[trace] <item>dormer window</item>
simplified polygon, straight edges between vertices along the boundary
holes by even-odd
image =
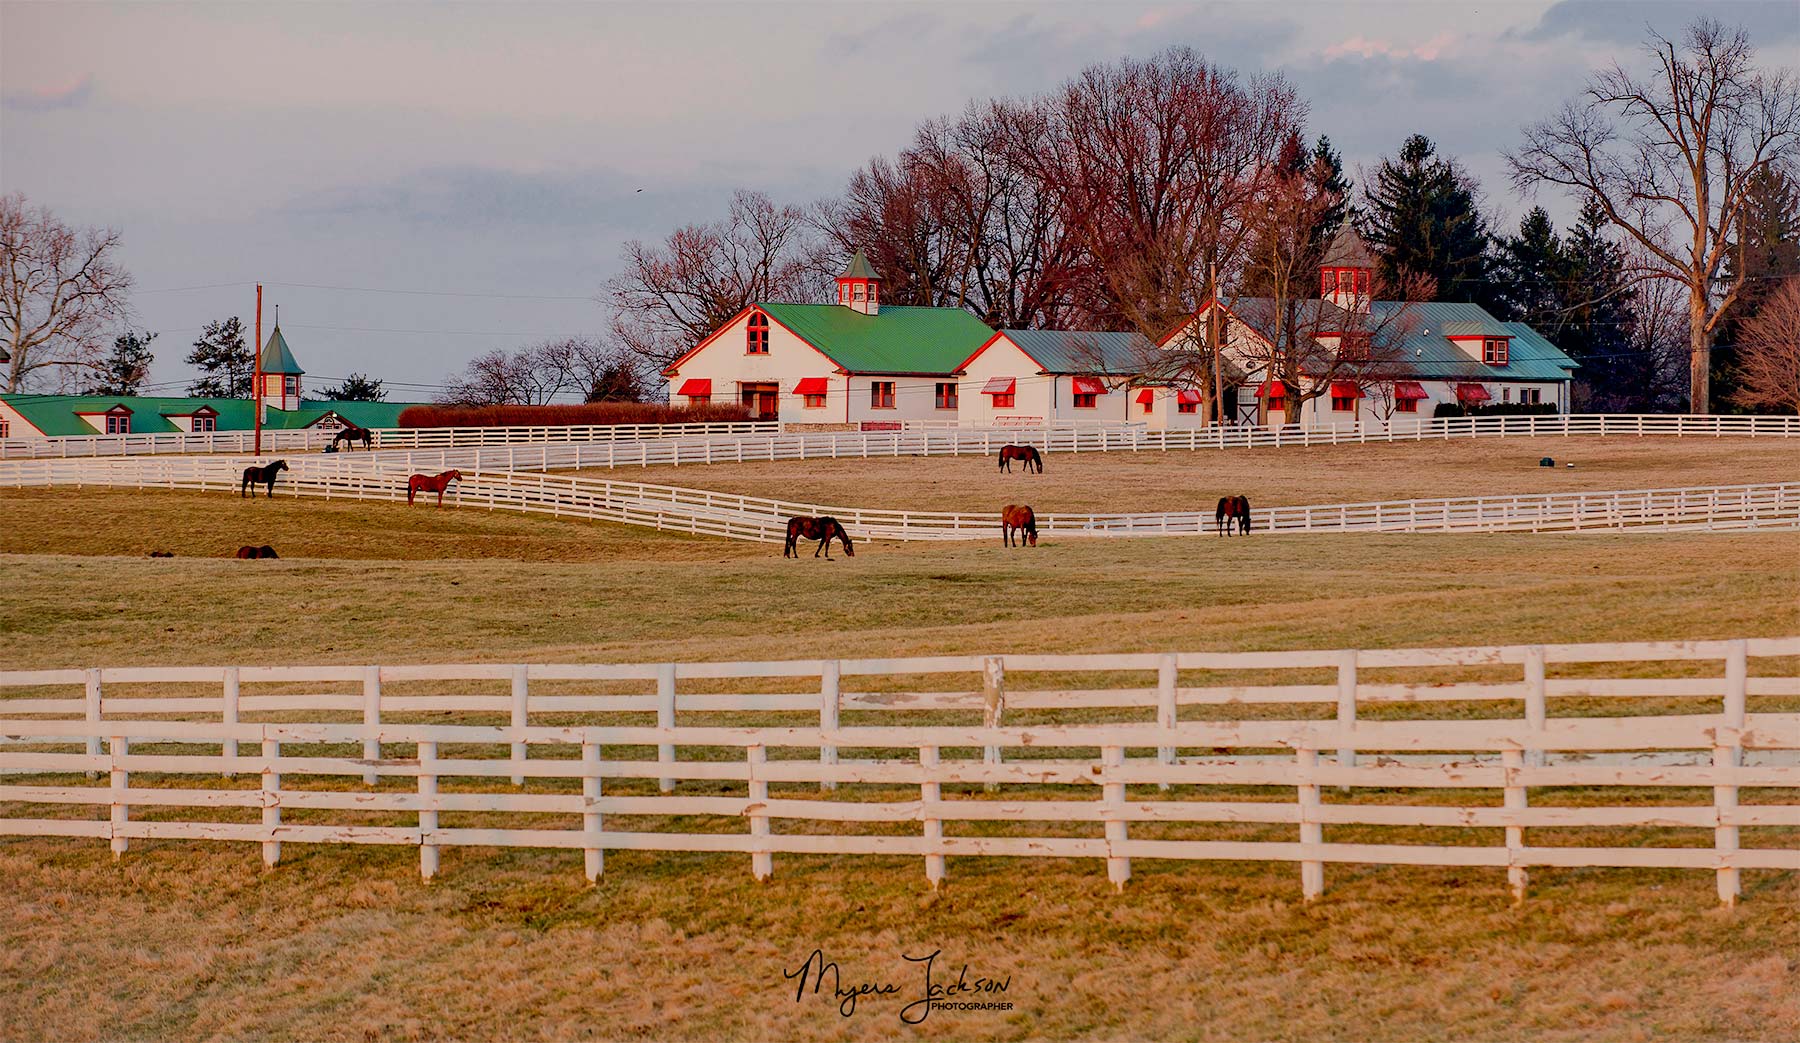
[[[848,285],[840,283],[839,288],[839,303],[845,305],[850,304],[850,291]]]
[[[123,406],[116,406],[104,415],[105,434],[129,434],[131,430],[131,411]]]
[[[746,332],[746,354],[769,354],[769,320],[765,313],[757,312],[752,314],[748,322]]]
[[[1492,366],[1507,366],[1509,358],[1509,338],[1503,337],[1489,337],[1483,339],[1483,363]]]
[[[854,285],[853,292],[853,300],[856,302],[862,302],[866,300],[865,286],[859,283]]]

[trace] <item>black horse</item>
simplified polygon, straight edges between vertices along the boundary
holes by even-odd
[[[790,518],[787,527],[784,557],[798,557],[797,542],[802,539],[819,541],[820,547],[814,551],[816,558],[823,549],[826,559],[830,561],[829,546],[833,539],[841,541],[846,556],[855,556],[851,540],[843,526],[833,517],[812,517],[802,516]]]
[[[285,460],[277,460],[271,464],[262,466],[252,466],[244,469],[240,490],[241,499],[247,493],[251,498],[255,498],[254,489],[255,485],[265,485],[267,489],[267,496],[272,498],[273,489],[278,474],[289,469]]]
[[[1221,497],[1216,507],[1215,518],[1218,534],[1222,536],[1230,536],[1234,523],[1241,533],[1248,534],[1251,528],[1251,510],[1249,502],[1246,497],[1240,495]]]
[[[1039,452],[1033,446],[1007,445],[1001,448],[998,457],[998,470],[1011,472],[1011,463],[1016,460],[1022,463],[1026,473],[1031,473],[1035,467],[1036,473],[1043,474],[1043,461]]]
[[[351,445],[359,441],[365,450],[372,448],[372,433],[370,429],[347,425],[335,434],[327,451],[335,451],[340,442]]]

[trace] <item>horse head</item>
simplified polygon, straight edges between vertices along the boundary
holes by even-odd
[[[458,470],[453,469],[447,472],[442,476],[447,483],[450,481],[461,481],[463,477],[462,473]]]
[[[277,460],[269,469],[268,473],[271,477],[278,472],[285,471],[289,469],[288,463],[284,460]]]

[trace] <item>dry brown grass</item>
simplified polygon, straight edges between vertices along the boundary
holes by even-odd
[[[1543,439],[1468,439],[1439,442],[1219,451],[1126,452],[1047,455],[1044,475],[999,474],[991,457],[914,457],[792,461],[589,471],[590,476],[703,488],[843,507],[994,512],[1006,502],[1030,502],[1040,513],[1209,510],[1222,494],[1245,494],[1257,507],[1442,497],[1736,484],[1800,479],[1794,445],[1778,439],[1549,438]],[[1558,461],[1555,469],[1537,466],[1543,455]]]
[[[1798,883],[1793,873],[1747,873],[1744,905],[1722,914],[1706,872],[1534,871],[1529,904],[1509,910],[1501,871],[1330,866],[1324,902],[1301,907],[1292,866],[1138,861],[1127,893],[1114,896],[1099,862],[951,859],[948,891],[933,899],[917,860],[777,857],[775,880],[757,886],[740,856],[610,853],[600,887],[583,888],[577,853],[449,849],[437,883],[421,885],[411,849],[288,845],[278,871],[262,872],[255,846],[141,841],[116,865],[100,842],[1,839],[0,1038],[668,1038],[1783,1039],[1800,1036]],[[765,658],[1014,650],[1325,647],[1776,635],[1800,628],[1800,535],[1257,536],[1233,540],[1047,541],[1033,553],[983,545],[872,545],[851,561],[782,561],[778,549],[502,513],[126,491],[5,493],[0,505],[0,661],[9,667],[142,663]],[[817,946],[854,978],[917,986],[908,953],[1011,977],[1012,1012],[936,1013],[917,1030],[899,1023],[896,1002],[865,999],[852,1020],[782,977]],[[243,542],[275,543],[285,560],[243,563],[215,557]],[[682,468],[681,484],[728,472]]]

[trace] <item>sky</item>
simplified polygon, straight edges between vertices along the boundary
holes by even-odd
[[[1647,28],[1673,35],[1699,13],[1748,26],[1766,65],[1800,66],[1800,16],[1791,0],[1620,0],[1277,3],[752,3],[186,4],[0,3],[0,193],[20,192],[70,223],[120,231],[137,326],[159,333],[151,382],[174,395],[193,377],[183,358],[205,322],[234,314],[252,322],[255,282],[265,284],[265,335],[279,304],[285,336],[315,389],[355,371],[388,379],[391,399],[426,400],[474,355],[551,337],[602,332],[608,315],[597,299],[625,243],[721,216],[736,187],[803,204],[838,191],[855,167],[904,145],[918,121],[960,110],[971,100],[1047,92],[1089,65],[1183,44],[1243,73],[1283,71],[1310,103],[1309,135],[1329,134],[1354,174],[1421,132],[1475,175],[1505,228],[1536,201],[1565,216],[1565,200],[1519,198],[1506,182],[1502,152],[1607,64],[1641,65]]]

